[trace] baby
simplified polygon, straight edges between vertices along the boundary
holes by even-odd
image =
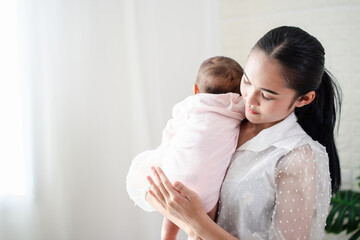
[[[131,199],[140,207],[146,211],[155,211],[145,200],[145,195],[149,188],[145,176],[151,175],[150,166],[160,166],[171,182],[180,181],[198,194],[204,203],[205,209],[211,218],[215,218],[216,209],[220,188],[232,155],[236,149],[240,124],[244,117],[244,106],[240,91],[240,81],[243,74],[241,66],[235,60],[225,57],[213,57],[206,60],[201,64],[194,88],[194,94],[174,106],[172,113],[172,117],[163,131],[161,144],[157,149],[142,152],[133,159],[127,178],[127,190]],[[176,239],[179,229],[175,224],[164,218],[162,229],[162,239]]]

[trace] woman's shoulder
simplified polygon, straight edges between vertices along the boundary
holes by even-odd
[[[325,147],[318,142],[313,140],[312,138],[307,135],[305,135],[302,140],[298,142],[296,146],[292,150],[287,153],[278,161],[277,166],[278,169],[283,169],[290,170],[293,168],[288,168],[283,166],[294,166],[300,169],[304,168],[308,168],[309,166],[316,167],[320,169],[324,169],[324,170],[329,168],[328,163],[328,155]]]
[[[303,137],[294,148],[293,151],[304,151],[308,152],[312,154],[325,155],[327,156],[326,148],[321,144],[317,141],[312,139],[309,135],[305,134]]]
[[[296,122],[293,127],[293,131],[297,133],[291,136],[290,136],[281,143],[289,150],[289,154],[298,152],[297,153],[301,152],[311,154],[318,154],[323,155],[323,154],[327,155],[326,148],[321,144],[317,141],[313,139],[305,132],[300,125]],[[288,143],[290,144],[284,144],[283,142]]]

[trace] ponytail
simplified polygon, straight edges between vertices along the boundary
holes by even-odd
[[[298,122],[308,135],[321,144],[326,148],[328,155],[332,188],[332,192],[335,193],[339,188],[341,184],[341,179],[339,159],[338,152],[335,144],[334,133],[337,116],[340,117],[342,100],[341,91],[334,77],[325,69],[324,74],[323,72],[321,83],[316,91],[316,95],[314,101],[308,105],[294,110],[298,118]]]
[[[332,190],[333,194],[339,189],[341,182],[339,159],[334,137],[334,131],[338,113],[340,117],[341,107],[341,91],[334,78],[324,67],[325,63],[325,50],[319,41],[313,36],[301,29],[296,27],[283,26],[271,30],[267,33],[258,41],[254,47],[263,50],[265,54],[275,59],[281,66],[287,87],[296,91],[296,97],[300,97],[311,91],[316,91],[315,99],[308,105],[295,109],[295,113],[298,117],[298,121],[306,133],[325,147],[328,153]]]

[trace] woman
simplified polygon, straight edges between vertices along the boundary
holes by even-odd
[[[317,39],[297,27],[279,27],[268,32],[256,43],[249,56],[245,66],[240,88],[243,96],[247,121],[242,123],[240,129],[241,134],[238,141],[238,148],[233,157],[222,186],[218,210],[217,223],[213,222],[207,215],[197,195],[181,183],[175,182],[172,186],[160,168],[154,169],[154,179],[148,177],[151,187],[146,196],[147,201],[161,213],[182,228],[192,238],[207,239],[321,239],[323,235],[331,194],[337,191],[341,181],[338,155],[334,140],[334,131],[337,110],[341,103],[338,89],[324,66],[324,49]]]

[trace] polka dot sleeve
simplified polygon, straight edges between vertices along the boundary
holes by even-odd
[[[322,236],[313,236],[312,228],[317,228],[321,234],[321,228],[324,229],[327,212],[327,209],[323,210],[322,204],[328,204],[329,200],[329,188],[325,184],[329,182],[328,175],[328,168],[325,167],[327,156],[324,159],[316,155],[307,144],[296,149],[289,153],[280,160],[276,169],[276,176],[275,180],[276,190],[276,197],[275,206],[272,219],[272,225],[270,228],[270,239],[321,239]],[[322,175],[321,170],[327,173]],[[318,198],[322,195],[323,199]],[[321,216],[316,215],[321,214]]]

